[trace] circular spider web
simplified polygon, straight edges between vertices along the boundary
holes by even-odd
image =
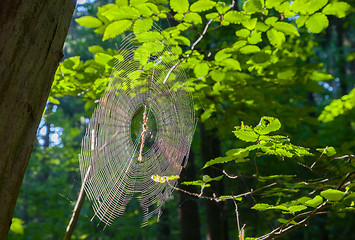
[[[142,212],[144,226],[152,215],[161,215],[161,207],[171,194],[176,183],[175,179],[168,183],[153,182],[152,175],[167,176],[178,175],[186,164],[195,127],[194,107],[191,94],[183,90],[186,76],[179,65],[177,45],[172,43],[166,33],[155,29],[136,35],[130,34],[122,42],[116,60],[110,84],[94,113],[89,124],[82,142],[82,148],[79,160],[81,175],[86,194],[91,201],[96,216],[107,225],[111,224],[114,219],[124,214],[128,204],[133,198],[137,198]]]

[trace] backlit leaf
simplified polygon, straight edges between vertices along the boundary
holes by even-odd
[[[229,11],[224,15],[224,19],[231,23],[237,24],[241,24],[244,21],[250,19],[250,15],[246,15],[240,12],[234,11]]]
[[[199,12],[206,11],[212,9],[215,5],[216,3],[214,1],[208,0],[199,0],[197,1],[191,5],[190,10],[194,12]]]
[[[307,15],[303,16],[301,15],[296,19],[296,23],[299,28],[303,26],[308,18],[310,17]]]
[[[100,27],[102,24],[102,22],[98,19],[94,17],[90,16],[84,16],[74,20],[80,25],[85,27],[94,28]]]
[[[326,190],[321,192],[320,195],[327,199],[327,200],[332,201],[339,201],[343,198],[344,194],[344,192],[338,190],[332,189],[328,189]]]
[[[202,62],[198,64],[197,64],[194,69],[194,73],[197,78],[203,77],[207,75],[209,70],[209,67],[207,63],[206,62]]]
[[[298,223],[294,220],[289,220],[281,218],[276,219],[278,220],[278,222],[285,224],[287,224],[287,226],[291,224],[296,225],[300,224]]]
[[[241,69],[239,61],[235,59],[229,58],[222,60],[220,64],[228,69],[237,70],[237,71],[241,71]]]
[[[239,30],[235,33],[236,35],[237,36],[243,38],[247,38],[250,34],[250,30],[246,29],[243,29]]]
[[[250,54],[260,52],[260,48],[258,46],[254,45],[248,45],[246,46],[245,46],[241,48],[240,47],[240,52],[244,54]]]
[[[121,34],[127,30],[132,24],[132,21],[128,20],[121,20],[119,21],[114,22],[110,24],[109,24],[105,30],[103,37],[103,41],[107,40],[107,39],[116,37],[117,35]]]
[[[255,142],[257,141],[259,136],[251,127],[247,126],[244,126],[240,127],[236,127],[236,130],[232,132],[236,135],[237,139],[238,138],[244,141],[249,142]]]
[[[137,19],[140,15],[140,13],[136,8],[128,6],[125,6],[121,7],[115,7],[101,14],[110,20],[111,21],[126,19]]]
[[[262,9],[263,9],[264,5],[264,0],[249,0],[245,1],[245,2],[243,6],[243,8],[247,13],[251,14],[257,12]]]
[[[259,203],[257,204],[256,204],[252,207],[250,208],[252,209],[260,211],[264,211],[268,209],[269,206],[270,208],[270,205],[268,204],[263,203]]]
[[[298,30],[297,30],[295,26],[289,23],[285,22],[277,22],[274,24],[274,28],[286,34],[290,35],[294,35],[299,36]]]
[[[322,12],[327,15],[335,15],[339,18],[342,18],[346,16],[349,12],[351,8],[351,7],[348,3],[344,2],[335,2],[328,4],[323,10]]]
[[[269,117],[263,116],[265,117],[262,117],[258,125],[254,128],[255,132],[259,133],[260,134],[265,135],[271,132],[279,130],[281,126],[281,124],[279,120],[277,118]]]
[[[193,24],[197,25],[202,23],[202,19],[200,15],[198,13],[194,12],[190,12],[186,14],[184,20],[189,23],[195,23]]]
[[[328,18],[322,13],[320,13],[318,12],[308,18],[305,24],[306,24],[307,29],[311,31],[313,33],[319,33],[328,27],[329,23]]]
[[[278,31],[274,29],[271,29],[267,31],[267,36],[271,44],[278,48],[280,48],[284,42],[285,41],[285,37],[284,33]]]
[[[323,198],[319,195],[316,196],[312,199],[305,202],[304,204],[308,206],[316,208],[317,207],[323,202]]]
[[[22,224],[25,222],[18,218],[12,218],[11,226],[10,227],[10,231],[14,232],[14,233],[23,235],[24,233],[24,228]]]
[[[317,148],[316,150],[322,153],[324,152],[328,157],[330,157],[336,154],[336,151],[334,147],[329,147],[325,148]]]
[[[291,206],[287,209],[292,213],[294,213],[305,210],[306,208],[307,210],[307,207],[302,205],[294,205],[296,206]]]
[[[133,31],[137,36],[137,34],[142,32],[146,32],[151,29],[151,28],[153,25],[153,20],[150,18],[147,18],[143,19],[137,19],[134,24],[133,27]]]
[[[189,4],[188,0],[170,0],[170,5],[173,10],[174,11],[178,13],[185,13],[187,12],[189,8]]]
[[[294,0],[291,5],[290,8],[292,11],[297,12],[303,14],[312,14],[314,13],[323,7],[327,4],[328,0]]]

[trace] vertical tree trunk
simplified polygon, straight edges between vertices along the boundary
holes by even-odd
[[[169,220],[169,211],[167,207],[163,207],[162,210],[163,214],[161,216],[158,224],[158,228],[157,232],[158,236],[157,235],[157,240],[167,240],[171,239],[170,233]]]
[[[218,203],[214,201],[205,200],[208,233],[207,234],[207,240],[223,240],[228,238],[227,233],[225,217],[224,211],[224,206],[223,202]],[[217,132],[212,130],[208,131],[205,128],[203,124],[200,125],[201,137],[201,153],[202,159],[204,163],[208,161],[221,155],[220,148],[220,144],[219,140],[217,136]],[[213,196],[215,193],[217,197],[223,194],[223,187],[222,180],[218,182],[213,182],[210,188],[206,188],[204,192],[206,195]],[[219,171],[213,167],[205,168],[204,174],[214,177],[221,175],[221,171]]]
[[[345,52],[344,47],[344,41],[346,37],[345,34],[344,23],[343,19],[336,19],[336,26],[337,40],[338,60],[338,67],[340,83],[341,93],[342,96],[348,94],[347,87],[347,83],[346,79],[347,75],[346,71],[347,67]]]
[[[0,239],[6,239],[19,191],[31,152],[37,128],[44,110],[56,69],[62,57],[62,49],[75,5],[75,0],[30,0],[26,1],[16,0],[1,0],[0,5],[0,110],[1,115],[0,123]]]
[[[200,228],[199,211],[197,203],[197,199],[191,196],[179,191],[178,193],[179,201],[179,210],[180,234],[181,232],[180,239],[183,240],[201,240]],[[182,172],[180,177],[181,181],[192,181],[196,179],[196,173],[195,169],[193,153],[191,151],[189,158],[187,166]],[[186,190],[190,192],[196,192],[196,186],[190,186],[180,185],[179,187]]]

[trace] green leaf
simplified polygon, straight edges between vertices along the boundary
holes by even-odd
[[[315,208],[319,206],[323,201],[323,198],[319,195],[316,196],[312,199],[305,202],[304,204],[307,206],[309,206]]]
[[[228,69],[234,70],[241,71],[241,69],[239,61],[235,59],[229,58],[227,59],[222,60],[220,64]]]
[[[221,195],[223,196],[219,196],[219,199],[223,200],[226,199],[233,199],[239,201],[243,200],[242,199],[242,197],[235,197],[231,195]]]
[[[240,51],[243,54],[250,54],[260,52],[260,48],[258,46],[254,45],[248,45],[246,46],[241,48]]]
[[[301,28],[305,23],[309,17],[308,15],[304,16],[300,15],[302,16],[298,16],[297,20],[296,18],[296,23],[299,28]]]
[[[287,222],[287,226],[291,224],[296,225],[300,224],[295,221],[296,220],[291,220],[291,221],[286,219],[280,218],[276,219],[281,223],[286,224]]]
[[[255,30],[263,32],[266,32],[270,27],[264,23],[262,22],[257,22],[255,28]]]
[[[275,24],[278,20],[278,18],[276,17],[270,17],[265,20],[265,24],[270,26],[274,26]]]
[[[257,141],[259,136],[251,127],[247,126],[243,126],[243,123],[241,127],[237,126],[235,131],[232,132],[236,135],[236,137],[244,141],[249,142],[255,142]]]
[[[190,12],[186,14],[184,20],[189,23],[194,23],[195,25],[202,24],[202,19],[200,15],[198,13],[194,12]]]
[[[139,4],[134,6],[135,8],[139,10],[140,14],[144,17],[148,17],[152,16],[153,13],[151,9],[144,3],[143,4]]]
[[[214,58],[215,58],[215,61],[219,62],[223,61],[223,60],[228,58],[232,56],[231,51],[230,49],[223,49],[218,52],[216,54]]]
[[[351,8],[351,7],[348,3],[344,2],[335,2],[328,4],[323,10],[322,12],[327,15],[335,15],[339,18],[342,18],[346,16],[349,12]]]
[[[250,30],[246,29],[243,29],[239,30],[235,33],[236,35],[237,36],[243,38],[247,38],[250,34]]]
[[[271,175],[269,176],[260,176],[258,177],[262,180],[267,180],[280,179],[278,178],[283,179],[288,179],[296,177],[296,175]]]
[[[170,5],[172,10],[178,13],[185,13],[187,12],[189,8],[189,4],[188,0],[170,0]]]
[[[260,133],[258,134],[264,135],[268,134],[271,132],[279,130],[281,126],[281,124],[279,120],[277,118],[269,117],[263,116],[265,117],[262,117],[258,125],[254,128],[255,132]]]
[[[328,157],[330,157],[336,154],[336,151],[334,147],[329,147],[325,148],[317,148],[316,150],[322,153],[324,152]]]
[[[204,165],[203,169],[215,164],[219,164],[229,162],[237,159],[241,161],[237,161],[239,162],[246,162],[247,160],[245,159],[243,159],[249,155],[249,152],[242,149],[232,149],[227,152],[227,156],[225,157],[220,157],[213,159],[209,161]]]
[[[224,16],[224,20],[226,20],[231,23],[237,24],[241,24],[242,22],[247,20],[250,19],[250,15],[246,15],[240,12],[236,11],[228,11]]]
[[[128,0],[115,0],[115,4],[119,6],[128,6]]]
[[[103,53],[98,53],[96,54],[95,55],[95,61],[100,64],[102,65],[106,65],[113,57],[113,56]]]
[[[150,31],[146,32],[143,32],[136,36],[136,38],[138,41],[143,43],[155,41],[159,41],[163,39],[163,37],[159,32],[155,31]]]
[[[136,34],[149,31],[153,25],[153,20],[151,18],[147,18],[145,19],[137,19],[134,24],[133,26],[133,30],[134,34]]]
[[[248,38],[248,42],[251,44],[256,44],[263,41],[262,40],[261,32],[259,32],[255,30],[254,30],[250,36]]]
[[[327,4],[328,0],[294,0],[290,7],[290,10],[298,13],[306,15],[308,14],[312,14],[314,13],[323,7]]]
[[[160,12],[156,4],[149,2],[145,3],[145,5],[147,5],[151,10],[154,14],[159,14]]]
[[[326,81],[334,79],[334,77],[330,74],[322,72],[315,71],[310,75],[310,79],[316,81]]]
[[[266,0],[265,4],[266,8],[270,9],[278,6],[282,4],[280,3],[282,3],[286,0]]]
[[[88,48],[89,52],[94,53],[92,54],[101,53],[105,53],[105,51],[101,46],[95,45],[93,46],[91,46]]]
[[[283,69],[278,72],[277,75],[278,78],[284,80],[289,80],[293,78],[295,76],[296,72],[296,68],[285,68],[287,69]]]
[[[118,35],[123,33],[132,25],[132,21],[128,20],[119,20],[121,21],[116,21],[108,25],[106,29],[105,30],[103,37],[103,41],[107,40],[107,39],[116,37]]]
[[[238,41],[233,44],[233,48],[236,50],[239,49],[247,44],[247,41],[245,40],[241,40],[239,41]]]
[[[252,209],[260,211],[264,211],[268,209],[270,206],[271,205],[263,203],[259,203],[257,204],[256,204],[252,207],[250,208]]]
[[[74,56],[76,57],[71,57],[63,61],[63,65],[66,69],[75,70],[80,64],[80,57],[78,56]]]
[[[98,19],[94,17],[90,16],[84,16],[74,20],[80,25],[86,27],[93,28],[97,28],[101,26],[102,24],[102,22]]]
[[[269,210],[276,210],[289,211],[288,208],[288,207],[282,205],[278,205],[276,206],[270,206],[266,209]]]
[[[330,201],[339,201],[343,198],[344,194],[344,192],[338,190],[332,189],[328,189],[326,190],[321,192],[320,195]]]
[[[253,19],[249,19],[242,22],[242,25],[246,28],[250,30],[254,30],[255,27],[257,22],[257,18],[251,18]]]
[[[278,31],[274,29],[271,29],[267,31],[267,36],[271,44],[278,48],[280,48],[284,42],[285,41],[285,37],[284,33]]]
[[[294,213],[305,210],[306,208],[307,210],[307,207],[302,205],[293,205],[295,206],[290,206],[288,209],[289,212]]]
[[[58,104],[60,104],[59,100],[51,96],[49,96],[48,101],[54,104],[60,105]]]
[[[121,7],[116,7],[112,8],[105,12],[101,14],[111,21],[113,21],[125,19],[133,19],[131,20],[137,19],[140,15],[140,13],[136,8],[128,6],[125,6]]]
[[[204,187],[209,187],[212,185],[208,184],[204,184],[206,183],[201,180],[196,180],[198,181],[187,181],[180,183],[183,185],[191,185],[200,186],[204,185]]]
[[[19,234],[23,235],[24,233],[24,228],[22,224],[25,222],[18,218],[12,218],[12,222],[10,227],[10,231],[14,232],[15,234]]]
[[[208,74],[209,70],[209,67],[207,63],[205,62],[201,62],[196,65],[194,69],[194,73],[197,78],[204,77]]]
[[[225,72],[217,70],[213,70],[210,72],[210,76],[211,76],[213,80],[218,81],[222,81],[225,77]]]
[[[212,178],[208,175],[204,175],[202,179],[203,182],[206,183],[213,181],[220,181],[223,177],[224,175],[219,176],[214,178]]]
[[[247,13],[252,14],[257,12],[264,8],[264,1],[262,0],[248,0],[244,2],[243,8]]]
[[[277,22],[274,24],[274,28],[286,34],[290,35],[294,35],[299,36],[299,35],[298,31],[294,25],[286,22]]]
[[[178,41],[179,44],[184,45],[190,46],[191,43],[189,39],[183,36],[179,36],[175,37],[175,40]]]
[[[328,18],[322,13],[320,13],[318,12],[309,17],[305,24],[306,24],[307,29],[313,33],[319,33],[328,27],[329,23]]]
[[[229,4],[228,6],[225,2],[217,2],[217,4],[216,8],[218,12],[219,13],[223,15],[224,14],[231,8]]]
[[[215,5],[216,3],[214,1],[208,0],[199,0],[197,1],[191,5],[190,10],[194,12],[199,12],[206,11],[212,9]]]
[[[220,21],[219,16],[220,15],[216,12],[212,12],[214,13],[209,13],[205,15],[206,19],[210,19],[214,21]]]

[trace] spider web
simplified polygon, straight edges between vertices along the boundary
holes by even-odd
[[[126,37],[121,44],[111,77],[111,82],[92,117],[82,142],[82,148],[79,160],[81,176],[86,194],[90,200],[96,216],[107,225],[111,224],[115,218],[123,215],[126,210],[128,204],[133,198],[137,198],[142,211],[143,227],[153,215],[160,217],[162,205],[166,202],[173,190],[172,186],[176,185],[176,180],[170,181],[171,186],[153,181],[151,176],[156,175],[162,176],[179,175],[182,169],[186,164],[196,123],[194,113],[194,108],[191,94],[183,90],[186,77],[184,71],[180,68],[176,44],[172,43],[166,33],[155,28],[147,32],[135,35],[131,34]]]

